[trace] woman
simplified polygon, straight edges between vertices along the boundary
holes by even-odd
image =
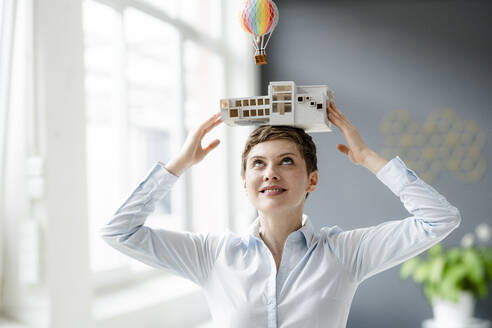
[[[315,146],[310,136],[301,129],[285,126],[261,126],[251,133],[244,148],[241,173],[248,198],[258,211],[258,216],[246,233],[240,235],[227,231],[221,234],[180,232],[149,228],[143,224],[154,208],[154,203],[165,195],[183,172],[203,159],[220,141],[216,139],[203,149],[200,145],[204,135],[222,122],[218,112],[189,135],[179,155],[166,165],[159,162],[101,230],[102,237],[111,245],[122,252],[152,266],[163,269],[195,282],[205,293],[216,327],[345,327],[352,299],[359,284],[370,276],[394,266],[424,251],[443,239],[460,224],[461,218],[459,211],[434,189],[424,182],[397,157],[388,162],[368,147],[352,124],[331,102],[327,110],[328,119],[343,132],[348,145],[337,145],[337,149],[346,155],[354,164],[366,167],[395,193],[412,216],[402,220],[385,222],[373,227],[344,231],[337,226],[325,227],[316,232],[303,209],[308,194],[316,189],[318,178]]]

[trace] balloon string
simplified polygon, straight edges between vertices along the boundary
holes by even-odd
[[[263,43],[264,39],[264,35],[262,35],[261,38],[261,47],[262,51],[264,48]]]
[[[258,47],[255,40],[255,39],[254,35],[253,38],[252,42],[254,47],[256,51],[259,51]]]
[[[268,38],[264,47],[266,48],[266,46],[267,46],[273,31],[272,30],[269,34]]]

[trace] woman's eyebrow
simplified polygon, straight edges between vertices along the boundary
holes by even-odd
[[[289,152],[285,153],[284,153],[277,156],[277,157],[281,157],[285,155],[290,155],[297,156],[296,154]],[[258,155],[254,155],[256,156],[253,156],[249,159],[251,160],[257,158],[265,158],[265,157]]]

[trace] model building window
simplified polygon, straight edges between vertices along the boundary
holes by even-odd
[[[270,103],[270,101],[267,97],[265,100],[264,98],[265,105],[271,104]]]
[[[263,105],[263,99],[261,98],[259,99],[258,100],[258,105]]]
[[[270,115],[270,109],[269,108],[265,108],[265,115]]]
[[[263,109],[258,109],[258,116],[263,116],[264,114],[264,113]]]
[[[284,86],[282,85],[277,85],[273,86],[273,93],[282,92],[287,92],[292,91],[292,87],[289,85]]]
[[[230,111],[230,115],[231,119],[233,117],[238,117],[238,110],[236,109],[231,109]]]
[[[251,99],[250,102],[251,107],[252,106],[256,106],[256,99]]]
[[[243,106],[249,106],[249,100],[245,99],[247,100],[243,100]]]
[[[291,101],[292,99],[290,92],[285,94],[281,94],[273,95],[272,100],[275,101]]]
[[[290,112],[292,111],[292,107],[291,103],[286,103],[285,106],[285,112]]]
[[[236,108],[237,107],[241,107],[241,100],[236,100],[235,103]]]
[[[278,103],[278,107],[279,109],[280,115],[284,115],[285,111],[285,104],[283,103]]]
[[[249,110],[243,110],[243,117],[249,117],[250,115],[249,114]]]
[[[256,116],[256,111],[257,110],[253,109],[251,111],[251,116]]]

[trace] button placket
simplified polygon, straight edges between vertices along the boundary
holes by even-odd
[[[277,281],[277,286],[281,286],[283,281],[285,271],[289,268],[290,264],[289,260],[290,256],[289,257],[291,245],[290,245],[289,238],[288,238],[285,244],[285,247],[283,251],[282,258],[280,263],[276,281]]]
[[[268,316],[269,328],[276,328],[277,324],[276,301],[276,292],[277,288],[276,277],[276,265],[273,256],[262,239],[263,251],[270,260],[271,267],[273,268],[271,271],[271,275],[269,279],[268,289],[266,293],[266,297],[267,309]]]

